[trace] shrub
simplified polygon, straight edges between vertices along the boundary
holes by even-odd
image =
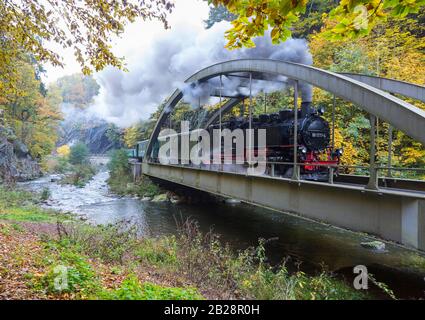
[[[61,157],[65,157],[65,158],[69,156],[71,151],[70,147],[68,147],[70,146],[66,144],[64,145],[63,145],[57,148],[57,152]]]
[[[51,195],[50,189],[46,187],[45,188],[44,187],[40,196],[40,199],[43,201],[45,201],[49,199]]]
[[[130,171],[130,166],[128,160],[128,153],[123,149],[112,151],[110,162],[109,161],[108,167],[110,171],[110,176],[108,183],[112,192],[121,195],[136,195],[141,197],[145,196],[152,197],[161,193],[160,188],[147,177],[142,176],[139,181],[133,183]]]
[[[54,171],[55,172],[60,173],[64,173],[70,170],[71,169],[70,166],[69,161],[67,157],[59,157],[56,159],[57,161],[53,169]]]
[[[128,161],[129,160],[127,152],[123,149],[118,149],[120,150],[114,150],[111,154],[110,162],[108,164],[108,168],[110,171],[111,176],[117,176],[128,175],[130,167]]]
[[[83,163],[85,164],[75,165],[73,168],[73,172],[61,180],[61,182],[67,184],[71,184],[78,187],[84,187],[87,182],[96,174],[96,168],[90,164],[88,163]]]
[[[84,253],[92,257],[99,258],[106,262],[114,262],[123,263],[125,256],[132,252],[137,242],[137,229],[131,226],[127,223],[122,222],[112,225],[101,225],[94,227],[89,225],[71,224],[66,226],[59,224],[58,230],[61,231],[59,237],[66,240],[82,249]]]
[[[3,207],[7,208],[8,207],[21,206],[27,204],[31,202],[34,202],[34,195],[30,192],[17,189],[13,189],[2,186],[0,186],[0,208]]]
[[[289,273],[284,265],[273,267],[266,263],[265,248],[265,241],[261,239],[257,248],[251,248],[235,254],[228,246],[224,246],[218,241],[218,237],[211,232],[206,234],[200,232],[197,224],[193,221],[188,220],[181,226],[179,235],[176,240],[177,258],[179,269],[185,272],[193,283],[200,287],[220,289],[222,295],[227,295],[227,298],[272,299],[365,299],[366,295],[353,289],[342,281],[335,278],[328,274],[323,273],[317,276],[308,276],[301,272]]]
[[[87,258],[80,254],[76,248],[71,246],[67,240],[60,241],[50,241],[46,242],[46,250],[54,255],[50,259],[54,260],[52,266],[39,280],[35,285],[40,289],[41,286],[47,293],[52,294],[74,293],[79,298],[87,298],[98,293],[101,288],[100,282],[89,262]],[[56,268],[59,266],[64,268],[66,280],[67,281],[66,286],[64,286],[58,290],[56,283],[61,275],[58,274],[58,270]]]
[[[137,266],[137,262],[173,277],[182,277],[198,289],[213,292],[222,299],[315,299],[319,300],[340,299],[366,299],[368,295],[353,289],[350,285],[328,273],[322,273],[311,276],[300,271],[290,273],[284,265],[272,266],[266,263],[265,240],[260,241],[258,247],[236,252],[229,247],[220,243],[217,235],[211,232],[204,234],[200,232],[197,224],[193,221],[188,220],[180,226],[178,236],[139,239],[137,230],[126,225],[94,226],[76,224],[74,228],[67,224],[59,238],[89,257],[98,258],[106,262],[119,262],[123,266]],[[134,276],[130,276],[115,290],[103,290],[98,296],[104,299],[195,299],[202,298],[195,290],[188,288],[166,288],[148,283],[142,283]],[[82,275],[74,279],[86,279]]]
[[[150,265],[165,266],[176,266],[178,261],[177,254],[177,245],[175,237],[171,236],[157,239],[153,239],[147,238],[142,240],[141,244],[136,248],[136,255],[140,260],[142,262],[146,262]]]
[[[77,143],[71,147],[70,152],[69,158],[69,162],[74,165],[80,165],[86,162],[87,162],[89,151],[86,145],[82,143]]]

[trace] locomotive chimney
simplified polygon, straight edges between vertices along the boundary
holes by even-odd
[[[304,117],[309,114],[314,113],[313,106],[312,107],[312,102],[308,102],[304,101],[301,104],[301,116]]]
[[[299,88],[301,92],[302,103],[301,104],[301,116],[303,117],[314,112],[312,100],[313,98],[313,90],[311,85],[305,82],[300,81],[299,84]]]

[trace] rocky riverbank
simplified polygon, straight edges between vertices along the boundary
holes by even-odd
[[[38,163],[33,159],[29,153],[28,147],[17,138],[12,131],[0,126],[0,183],[3,182],[7,183],[19,181],[25,181],[37,178],[42,175],[41,169]]]

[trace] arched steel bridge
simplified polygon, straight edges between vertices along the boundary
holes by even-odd
[[[369,177],[348,177],[326,183],[300,180],[297,175],[290,179],[272,175],[252,176],[242,172],[231,172],[203,167],[176,165],[164,165],[151,161],[152,148],[165,122],[183,96],[182,91],[177,89],[169,98],[155,126],[148,144],[142,168],[143,174],[182,185],[222,196],[236,198],[248,203],[298,215],[358,231],[365,232],[412,247],[425,250],[425,183],[420,181],[378,178],[378,171],[384,169],[390,172],[393,168],[381,168],[375,162],[376,147],[375,142],[375,121],[376,117],[425,145],[425,112],[417,107],[395,96],[395,94],[425,102],[425,87],[395,80],[356,74],[339,74],[309,66],[282,61],[258,59],[246,59],[222,62],[208,67],[190,76],[185,82],[189,83],[202,82],[221,75],[234,76],[255,80],[266,80],[268,75],[278,75],[287,77],[296,83],[303,82],[322,89],[361,108],[371,116],[371,140]],[[210,116],[206,125],[212,124],[222,115],[229,111],[243,99],[240,95],[230,98],[221,108]],[[294,169],[299,165],[294,163]]]

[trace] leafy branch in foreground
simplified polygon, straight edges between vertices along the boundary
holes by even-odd
[[[123,60],[112,53],[110,44],[110,36],[122,34],[125,26],[139,18],[146,20],[159,20],[168,28],[166,17],[174,6],[169,0],[142,0],[138,1],[116,0],[109,1],[89,0],[82,1],[76,0],[5,0],[0,2],[0,62],[10,61],[10,56],[16,56],[18,52],[26,52],[32,54],[38,62],[49,62],[56,66],[62,66],[63,62],[57,51],[51,49],[51,44],[55,43],[64,48],[71,48],[84,73],[88,74],[94,70],[98,71],[109,65],[124,69]],[[50,42],[50,46],[45,43]]]
[[[300,16],[306,12],[306,7],[313,0],[209,0],[209,3],[215,6],[225,6],[229,12],[237,16],[231,23],[233,27],[226,32],[227,43],[226,47],[232,49],[244,47],[254,47],[253,38],[264,35],[267,29],[271,29],[271,37],[274,44],[284,41],[291,36],[291,29]],[[418,13],[425,4],[425,0],[340,0],[338,5],[334,6],[328,16],[332,22],[331,27],[326,34],[327,38],[335,40],[360,37],[369,33],[378,21],[385,19],[389,16],[399,18],[403,18],[412,13]]]

